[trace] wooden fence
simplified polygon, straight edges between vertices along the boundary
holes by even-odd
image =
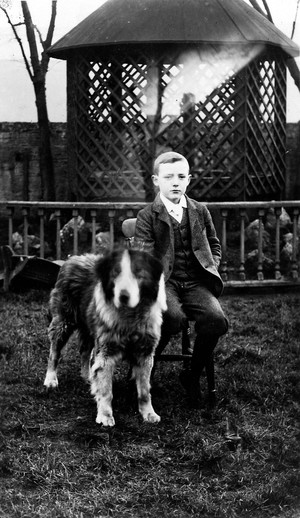
[[[212,214],[222,246],[222,261],[219,268],[226,287],[269,286],[300,286],[299,275],[300,201],[296,201],[248,202],[212,202],[207,205]],[[39,243],[38,256],[42,258],[47,257],[46,248],[50,222],[54,245],[51,259],[65,259],[63,247],[63,229],[65,224],[72,219],[71,232],[72,249],[68,252],[72,254],[82,253],[80,238],[82,220],[88,231],[88,240],[85,244],[84,252],[97,252],[98,232],[100,231],[106,235],[109,246],[122,239],[121,227],[122,221],[128,217],[134,217],[140,209],[147,204],[141,202],[119,203],[102,202],[92,203],[0,201],[0,207],[2,235],[0,244],[7,244],[14,247],[14,232],[18,231],[22,237],[22,249],[19,253],[28,254],[30,250],[30,238],[34,224],[37,231]]]

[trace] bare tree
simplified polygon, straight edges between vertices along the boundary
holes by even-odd
[[[49,58],[46,50],[51,45],[55,26],[57,0],[53,0],[50,20],[46,39],[43,39],[41,33],[33,23],[27,1],[22,1],[21,3],[24,21],[15,25],[11,19],[7,8],[0,6],[0,8],[5,14],[20,48],[26,69],[32,82],[34,89],[37,112],[39,133],[39,163],[40,169],[43,200],[55,200],[55,180],[54,169],[51,145],[51,138],[50,125],[48,115],[46,93],[46,75],[48,70]],[[24,25],[26,29],[26,33],[30,52],[30,58],[27,57],[22,40],[17,31],[17,26]],[[42,51],[40,57],[38,52],[37,37],[42,47]]]
[[[300,91],[300,72],[296,62],[294,58],[289,58],[287,61],[287,66],[292,77],[299,91]],[[257,0],[250,0],[250,2],[254,9],[256,10],[265,17],[272,23],[274,24],[269,7],[267,1],[268,0],[263,0],[264,7],[266,11],[265,13],[258,3]]]

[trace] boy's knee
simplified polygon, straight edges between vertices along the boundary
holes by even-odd
[[[228,320],[223,313],[219,314],[215,314],[210,316],[204,321],[197,321],[195,325],[195,330],[197,334],[221,336],[227,333],[228,329]]]
[[[216,327],[218,332],[218,336],[221,336],[227,333],[229,325],[228,324],[228,319],[223,315],[219,317],[216,322]]]

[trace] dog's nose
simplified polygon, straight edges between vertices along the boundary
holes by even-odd
[[[119,300],[122,305],[127,305],[129,301],[130,297],[130,295],[128,291],[124,289],[120,291]]]

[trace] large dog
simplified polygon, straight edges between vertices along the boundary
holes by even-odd
[[[112,385],[114,369],[117,361],[123,358],[128,360],[132,367],[132,375],[136,382],[139,410],[144,420],[153,423],[161,420],[152,407],[150,391],[150,379],[155,349],[160,338],[162,319],[162,312],[166,310],[166,298],[164,280],[161,263],[147,252],[131,249],[116,249],[102,257],[94,255],[73,256],[64,263],[50,297],[50,309],[52,317],[48,332],[50,343],[50,352],[44,385],[48,388],[57,387],[58,383],[56,372],[61,350],[76,329],[80,340],[81,370],[83,376],[90,381],[91,391],[97,403],[97,423],[109,426],[115,425],[112,409]]]

